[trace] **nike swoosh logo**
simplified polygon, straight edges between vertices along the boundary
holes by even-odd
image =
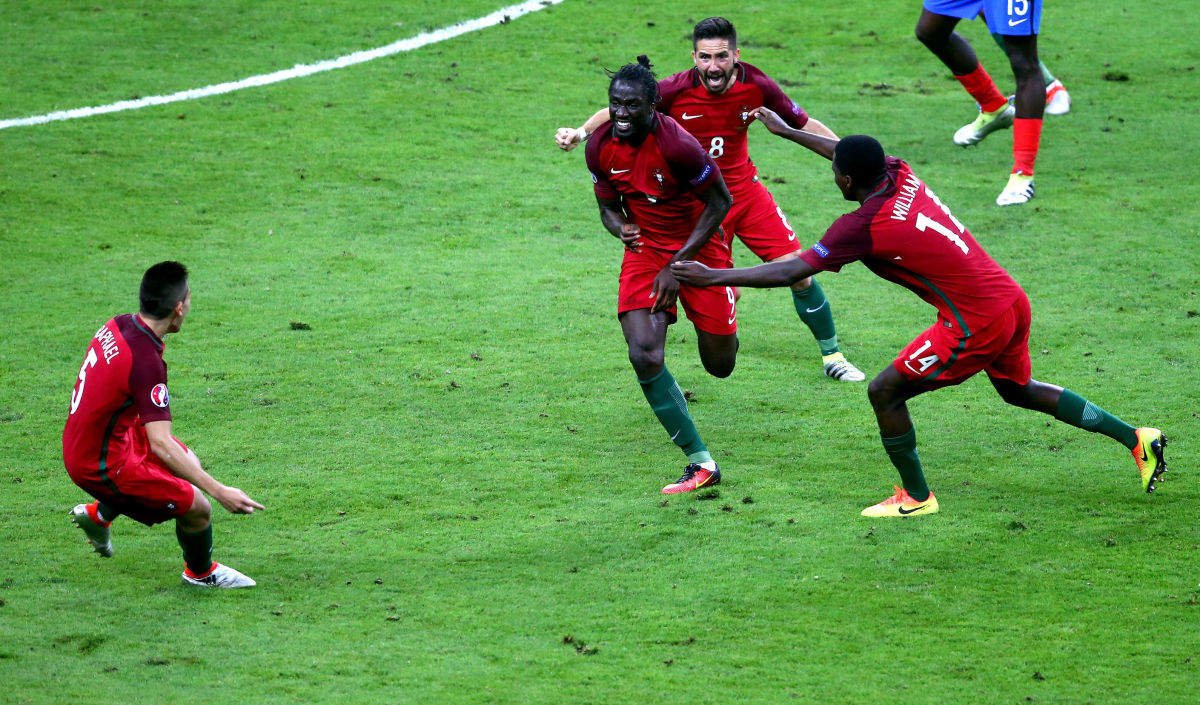
[[[796,238],[795,234],[793,233],[789,235],[788,240],[790,241],[794,241]]]
[[[629,169],[624,169],[620,170],[614,169],[610,169],[610,173],[615,175],[616,174],[626,173],[627,172],[631,170]]]
[[[815,312],[827,305],[828,301],[826,300],[819,306],[815,308],[806,308],[806,312],[811,313]]]
[[[1008,19],[1008,26],[1012,27],[1027,21],[1029,18],[1025,18],[1015,21]]]
[[[698,118],[703,116],[703,114],[689,115],[685,112],[681,116],[681,120],[690,120]]]
[[[918,511],[929,505],[924,504],[907,511],[901,506],[898,510],[900,515],[908,515]]]
[[[674,442],[678,435],[681,433],[682,429],[680,429],[673,434],[670,439],[673,443]]]

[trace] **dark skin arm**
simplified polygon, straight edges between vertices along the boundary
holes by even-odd
[[[708,186],[701,192],[694,194],[705,206],[684,246],[673,255],[672,262],[689,259],[696,256],[719,227],[734,202],[720,172],[715,172]],[[636,252],[640,249],[640,228],[637,224],[628,222],[620,200],[598,198],[602,223],[613,235],[622,241],[626,248]],[[669,264],[656,275],[652,292],[656,298],[651,310],[652,313],[666,310],[676,303],[679,286]]]
[[[740,286],[764,288],[789,286],[819,272],[799,257],[794,259],[776,261],[748,268],[722,269],[713,269],[694,261],[676,261],[671,266],[671,272],[680,283],[690,286],[700,287],[709,286]]]
[[[757,119],[772,133],[790,140],[809,149],[819,155],[832,160],[835,148],[839,140],[805,131],[792,128],[785,122],[776,113],[765,107],[760,107],[750,112],[751,116]]]
[[[748,268],[726,269],[713,269],[694,261],[676,261],[671,266],[671,272],[678,282],[690,286],[741,286],[766,288],[789,286],[819,272],[800,258],[786,259]],[[756,118],[771,132],[797,143],[828,159],[832,159],[838,139],[792,128],[772,110],[760,106],[750,114]]]

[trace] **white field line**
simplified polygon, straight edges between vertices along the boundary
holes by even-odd
[[[202,98],[270,84],[341,68],[416,49],[499,24],[562,2],[564,0],[531,0],[502,8],[485,16],[452,25],[373,49],[356,52],[334,59],[312,64],[298,64],[292,68],[250,77],[240,80],[187,90],[168,95],[151,96],[99,106],[79,108],[23,118],[0,120],[0,129],[66,120]]]

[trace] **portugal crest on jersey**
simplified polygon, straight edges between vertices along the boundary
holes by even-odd
[[[159,383],[150,390],[150,398],[152,403],[161,408],[167,407],[169,403],[169,398],[167,386],[163,383]]]

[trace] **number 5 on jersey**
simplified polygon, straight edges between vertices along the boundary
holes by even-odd
[[[87,354],[79,372],[77,384],[71,399],[70,414],[75,413],[81,402],[86,380],[87,370],[97,364],[98,360],[98,356],[94,348],[89,347]]]

